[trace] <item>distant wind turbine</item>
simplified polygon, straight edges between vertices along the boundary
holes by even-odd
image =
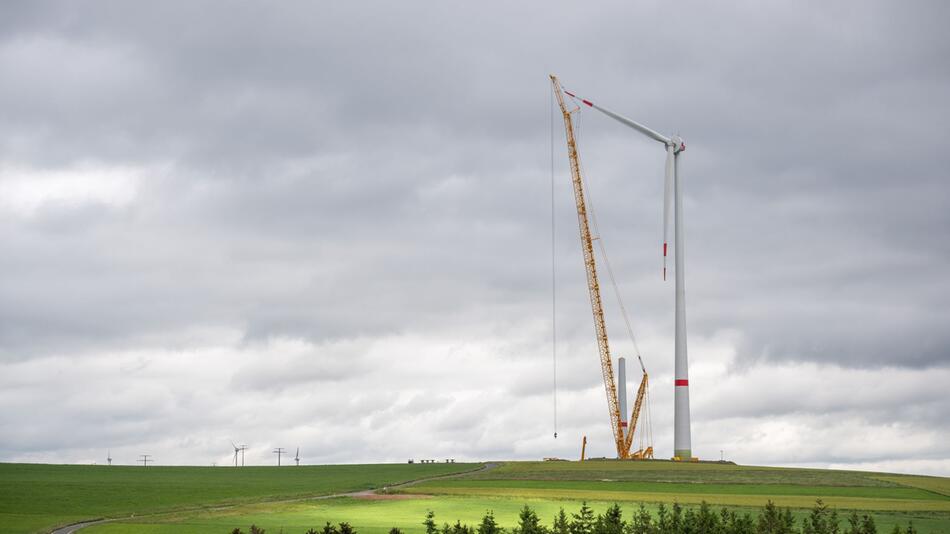
[[[240,451],[241,453],[241,448],[236,445],[232,440],[231,442],[234,452],[234,466],[237,467],[238,465],[238,455]]]

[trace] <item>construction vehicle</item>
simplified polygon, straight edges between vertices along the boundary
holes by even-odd
[[[644,439],[645,432],[641,430],[641,442],[645,441],[638,450],[631,452],[634,436],[645,399],[648,394],[648,375],[639,354],[637,355],[643,373],[629,425],[625,425],[621,414],[608,337],[593,246],[593,241],[601,237],[592,237],[588,215],[588,203],[585,197],[583,180],[576,142],[572,114],[581,108],[568,109],[564,97],[565,93],[557,77],[550,75],[552,87],[563,116],[581,241],[593,317],[611,426],[618,459],[653,459],[652,432],[648,438]],[[581,460],[584,460],[586,449],[586,435],[582,447]],[[601,242],[601,251],[605,251]]]

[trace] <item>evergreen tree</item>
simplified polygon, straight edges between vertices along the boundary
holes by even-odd
[[[683,508],[675,501],[672,507],[672,512],[670,516],[670,521],[669,530],[663,532],[668,532],[672,534],[679,534],[683,532]]]
[[[502,530],[498,525],[493,515],[493,511],[487,511],[477,529],[477,534],[501,534]]]
[[[786,509],[784,514],[779,510],[770,499],[758,519],[755,531],[759,534],[791,534],[794,529],[794,522],[789,509]]]
[[[337,528],[329,523],[331,522],[326,522],[326,523],[322,530],[322,534],[339,534]]]
[[[559,512],[555,517],[553,524],[552,530],[552,534],[570,534],[569,525],[567,515],[562,507]]]
[[[706,501],[702,501],[700,508],[696,517],[697,532],[704,534],[717,534],[720,530],[720,520],[719,516],[712,512],[711,508]]]
[[[636,513],[633,517],[626,530],[627,534],[654,534],[654,526],[652,523],[652,517],[641,502]]]
[[[339,525],[339,534],[357,534],[356,530],[347,522],[340,522]]]
[[[862,534],[876,534],[877,532],[876,526],[872,516],[868,514],[863,515],[861,524]]]
[[[603,516],[599,516],[598,527],[594,530],[599,534],[623,534],[625,529],[626,524],[622,519],[622,510],[616,502],[610,507],[609,507]]]
[[[513,534],[548,534],[546,529],[540,522],[540,520],[537,515],[529,506],[525,505],[519,514],[519,523],[512,531]]]
[[[906,534],[917,534],[917,532],[913,525],[912,520],[911,523],[910,521],[906,530]]]
[[[679,533],[686,534],[692,534],[698,532],[697,519],[695,512],[691,509],[686,509],[683,515],[682,525],[681,523]]]
[[[748,512],[740,516],[733,512],[730,516],[731,518],[729,530],[730,534],[754,534],[756,531],[756,526],[752,517]]]
[[[423,524],[426,530],[426,534],[437,534],[438,530],[434,518],[435,514],[432,510],[428,510]],[[324,534],[332,534],[325,531]]]
[[[803,519],[802,534],[829,534],[829,511],[821,499],[817,499],[815,505],[807,518]]]
[[[781,520],[781,524],[782,532],[785,533],[790,534],[795,532],[795,524],[793,516],[789,508],[786,507],[782,515]]]
[[[856,512],[852,511],[848,518],[849,528],[847,534],[862,534],[860,519]]]
[[[593,534],[595,519],[592,509],[587,505],[586,501],[584,501],[581,508],[577,514],[572,514],[572,519],[569,525],[569,530],[570,534]]]
[[[659,503],[658,509],[656,529],[659,534],[667,534],[673,532],[670,515],[663,503]]]

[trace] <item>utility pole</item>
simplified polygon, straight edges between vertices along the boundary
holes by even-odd
[[[140,455],[140,459],[137,461],[143,463],[143,466],[146,467],[150,461],[154,462],[151,458],[152,455],[148,454],[144,454]]]
[[[282,465],[281,464],[281,455],[285,452],[285,448],[279,447],[274,449],[273,453],[277,454],[278,456],[278,466]]]

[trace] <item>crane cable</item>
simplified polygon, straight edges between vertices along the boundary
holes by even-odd
[[[586,177],[587,173],[583,168],[583,163],[579,161],[581,168],[581,176],[588,194],[586,198],[591,218],[593,228],[596,235],[595,239],[601,252],[607,272],[625,324],[628,335],[633,346],[638,359],[641,355],[632,326],[610,263],[601,233],[599,229],[596,213],[593,202],[593,194]],[[580,144],[580,121],[575,121],[575,144]],[[579,106],[577,116],[580,116],[580,108]]]
[[[550,98],[550,180],[551,244],[551,289],[552,299],[551,303],[552,323],[552,356],[553,378],[553,414],[554,440],[558,436],[557,397],[557,343],[556,298],[556,266],[555,185],[554,154],[554,92],[549,90]]]

